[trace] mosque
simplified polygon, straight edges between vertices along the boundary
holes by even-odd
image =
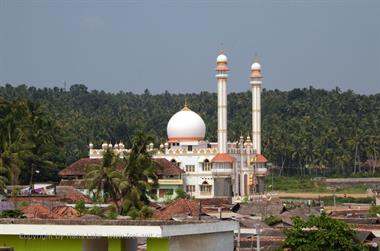
[[[217,57],[216,64],[217,96],[218,100],[218,142],[209,142],[205,137],[206,127],[202,118],[185,104],[184,108],[173,115],[167,125],[168,141],[160,145],[159,149],[154,149],[153,144],[147,146],[149,150],[154,151],[153,159],[166,159],[182,171],[182,175],[164,177],[159,180],[159,188],[157,192],[158,198],[167,195],[173,195],[176,188],[181,188],[194,198],[215,198],[247,196],[264,191],[264,178],[267,174],[266,164],[267,160],[261,153],[261,89],[262,81],[261,66],[258,62],[254,62],[251,67],[250,82],[252,94],[252,141],[249,135],[245,138],[241,137],[237,142],[227,142],[227,101],[228,59],[223,52]],[[101,149],[94,149],[93,144],[90,144],[90,159],[102,157],[102,151],[108,147],[112,147],[119,153],[128,152],[121,143],[114,146],[104,143]]]

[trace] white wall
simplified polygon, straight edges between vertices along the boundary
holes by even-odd
[[[108,251],[108,242],[107,238],[98,238],[94,239],[83,239],[83,251]]]
[[[169,251],[193,251],[197,250],[208,251],[232,251],[234,246],[234,234],[231,230],[230,232],[224,232],[207,234],[197,235],[178,236],[170,237],[169,242]]]

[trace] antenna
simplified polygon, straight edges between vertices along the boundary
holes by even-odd
[[[259,62],[259,59],[258,54],[259,53],[255,52],[254,57],[254,62]]]

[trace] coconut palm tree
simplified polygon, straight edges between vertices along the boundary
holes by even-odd
[[[87,187],[90,191],[94,192],[97,198],[103,198],[104,202],[109,198],[113,201],[119,212],[120,210],[120,206],[118,202],[120,199],[120,194],[119,185],[122,179],[122,173],[117,170],[119,164],[121,160],[118,154],[117,156],[111,148],[107,148],[103,155],[102,163],[99,165],[91,165],[85,177]]]
[[[149,202],[149,197],[154,197],[153,189],[156,189],[158,185],[157,169],[157,165],[152,159],[152,153],[147,151],[147,145],[151,142],[152,138],[146,136],[142,133],[138,133],[133,137],[131,151],[123,159],[123,166],[124,166],[122,178],[120,185],[122,199],[123,211],[124,214],[129,214],[136,211],[146,211],[146,206]]]

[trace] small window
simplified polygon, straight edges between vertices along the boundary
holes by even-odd
[[[187,185],[186,188],[186,192],[195,192],[195,185]]]
[[[209,182],[205,181],[200,185],[200,190],[201,194],[211,194],[212,188],[212,186],[207,183]]]
[[[186,170],[185,168],[186,172],[195,172],[195,166],[193,165],[186,165]]]
[[[193,150],[193,146],[191,145],[188,146],[188,151],[192,151]]]
[[[206,158],[202,164],[202,171],[210,171],[211,167],[211,162],[207,159]]]

